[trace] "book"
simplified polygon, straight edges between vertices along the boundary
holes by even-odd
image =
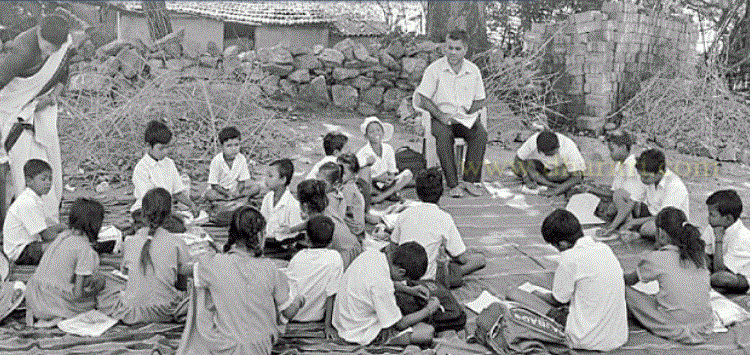
[[[531,293],[535,290],[545,294],[550,294],[553,292],[552,291],[546,288],[533,284],[529,282],[525,282],[525,283],[519,286],[518,288],[526,292]]]
[[[473,301],[466,303],[466,306],[474,312],[478,314],[483,310],[493,303],[498,302],[502,302],[502,300],[485,290],[483,290],[479,297]]]
[[[116,324],[118,320],[104,314],[97,310],[92,310],[68,319],[60,321],[57,325],[59,328],[65,332],[81,336],[97,337],[102,335],[106,331]]]

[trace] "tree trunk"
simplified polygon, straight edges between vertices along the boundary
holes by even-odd
[[[142,5],[148,21],[148,25],[151,39],[155,41],[162,38],[173,31],[167,12],[165,1],[161,0],[162,1],[143,1]]]
[[[444,42],[446,34],[455,29],[462,29],[467,32],[469,40],[467,58],[471,58],[475,54],[483,51],[489,48],[489,43],[487,39],[487,34],[485,12],[485,3],[480,1],[429,1],[427,6],[426,23],[426,29],[428,38],[435,42]]]

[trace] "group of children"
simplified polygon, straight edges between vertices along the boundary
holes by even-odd
[[[67,228],[54,220],[38,201],[50,188],[50,165],[34,158],[24,166],[27,188],[11,206],[4,224],[3,250],[10,260],[18,264],[40,264],[28,285],[27,301],[30,317],[52,323],[95,308],[126,323],[184,321],[187,315],[199,326],[187,327],[180,346],[181,354],[220,350],[239,353],[269,353],[280,332],[279,321],[324,321],[326,336],[360,344],[418,344],[431,342],[436,327],[431,318],[441,303],[424,288],[404,281],[441,279],[448,286],[458,286],[463,276],[486,266],[482,256],[468,251],[451,216],[438,206],[443,192],[443,177],[437,168],[421,170],[414,178],[419,201],[402,210],[389,234],[390,244],[383,248],[365,247],[366,227],[380,220],[368,212],[370,204],[394,197],[414,176],[396,169],[392,148],[386,143],[393,130],[376,118],[367,118],[360,129],[369,142],[355,155],[346,150],[347,135],[331,132],[322,139],[326,156],[292,192],[290,186],[295,171],[291,159],[273,160],[262,183],[251,183],[245,157],[239,151],[241,137],[237,128],[227,127],[218,134],[222,149],[211,162],[209,188],[202,198],[216,203],[244,199],[266,190],[259,209],[245,204],[233,211],[223,254],[211,247],[194,256],[179,234],[187,230],[181,218],[173,213],[173,202],[182,202],[195,216],[199,212],[169,154],[172,133],[164,123],[151,121],[144,132],[148,150],[132,172],[136,201],[131,210],[138,231],[124,240],[122,271],[127,277],[124,285],[108,288],[98,270],[101,247],[98,238],[105,212],[100,202],[79,198],[71,207]],[[679,177],[667,169],[663,152],[647,149],[637,158],[630,154],[632,142],[627,134],[618,131],[607,137],[616,172],[612,187],[582,184],[585,165],[574,143],[562,135],[542,130],[520,148],[515,170],[529,186],[547,185],[549,195],[583,191],[591,192],[603,199],[596,213],[608,221],[604,235],[586,236],[573,213],[557,209],[544,220],[541,231],[544,240],[562,252],[550,295],[512,289],[505,295],[539,310],[563,323],[575,348],[607,351],[620,346],[627,340],[627,309],[651,332],[685,343],[705,342],[713,327],[708,293],[712,286],[725,292],[747,292],[750,272],[750,232],[740,220],[742,201],[734,190],[721,190],[706,200],[714,237],[707,248],[699,230],[689,222],[687,191]],[[611,249],[600,240],[617,229],[636,229],[655,238],[656,250],[644,256],[633,272],[625,274]],[[425,306],[406,315],[396,300],[396,290],[425,298]],[[660,289],[656,295],[645,295],[629,285],[658,280]],[[291,260],[284,271],[262,256],[276,253]]]

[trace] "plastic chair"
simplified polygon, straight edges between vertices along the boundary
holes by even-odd
[[[436,140],[431,131],[431,126],[432,118],[429,112],[419,107],[420,97],[416,90],[412,97],[412,106],[419,116],[419,120],[422,124],[424,133],[422,139],[422,153],[425,157],[428,168],[441,165],[436,150]],[[460,179],[463,175],[463,169],[467,142],[462,138],[456,137],[454,141],[454,147],[455,161],[457,165],[457,175]],[[487,130],[487,110],[484,106],[480,111],[478,119],[484,126]]]

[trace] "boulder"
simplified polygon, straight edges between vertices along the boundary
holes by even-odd
[[[182,59],[178,58],[176,59],[170,59],[165,62],[165,67],[170,70],[173,71],[180,71],[186,66],[184,61]]]
[[[362,100],[374,106],[378,106],[382,103],[383,99],[383,95],[386,89],[380,86],[376,86],[371,88],[364,91],[362,95]]]
[[[195,59],[199,58],[203,51],[202,45],[200,42],[186,39],[182,42],[183,48],[183,52],[188,58]]]
[[[208,41],[206,44],[206,51],[209,55],[213,56],[217,56],[217,57],[222,54],[220,52],[216,43],[212,41]]]
[[[340,81],[358,76],[360,74],[359,70],[355,69],[350,69],[338,67],[333,69],[333,79],[339,81]]]
[[[415,89],[415,87],[407,80],[403,79],[399,79],[395,81],[395,86],[400,89],[406,91],[411,91]]]
[[[354,55],[355,59],[356,59],[363,62],[373,62],[377,63],[378,59],[371,56],[369,50],[362,44],[356,43],[354,49]]]
[[[358,102],[358,91],[353,87],[346,85],[333,85],[331,89],[334,104],[339,107],[353,110],[357,106]]]
[[[374,83],[374,79],[365,76],[359,75],[361,76],[357,76],[353,81],[351,85],[361,90],[367,89],[371,87]]]
[[[272,63],[285,65],[289,64],[290,66],[293,62],[293,58],[290,52],[280,44],[273,47],[262,48],[257,51],[259,60],[264,63]]]
[[[135,47],[130,41],[124,40],[114,40],[96,49],[96,56],[99,58],[104,58],[108,56],[114,56],[118,54],[123,48],[128,47]]]
[[[378,112],[376,108],[372,105],[364,101],[360,101],[360,102],[357,108],[357,112],[364,116],[373,116],[377,114]]]
[[[419,52],[413,57],[423,59],[425,62],[430,63],[431,63],[430,56],[431,55],[427,52]]]
[[[102,92],[105,88],[111,79],[107,76],[94,72],[81,72],[73,75],[70,79],[68,89],[73,92],[91,91],[96,92]]]
[[[275,96],[278,92],[279,88],[279,84],[280,78],[276,75],[269,75],[261,80],[260,85],[261,88],[264,93],[269,96]]]
[[[318,59],[325,63],[327,63],[339,66],[344,62],[345,56],[339,51],[335,49],[329,48],[324,48],[318,56]]]
[[[295,67],[302,69],[307,69],[311,70],[316,69],[322,67],[322,63],[320,61],[316,56],[309,54],[304,54],[294,58]]]
[[[178,31],[170,33],[159,39],[154,42],[155,47],[165,52],[166,55],[174,58],[181,57],[182,53],[182,42],[184,39],[184,28],[180,28]]]
[[[337,43],[332,48],[340,52],[348,59],[353,59],[354,57],[354,50],[355,44],[351,39],[347,38]]]
[[[151,59],[147,61],[149,68],[163,68],[164,66],[164,61],[161,59]]]
[[[314,75],[324,75],[329,76],[332,74],[333,70],[333,68],[331,67],[320,67],[322,68],[313,69],[312,71]]]
[[[386,49],[383,49],[379,51],[378,56],[380,63],[387,68],[393,70],[397,71],[401,69],[401,67],[400,63],[393,58]]]
[[[393,88],[386,90],[383,96],[383,100],[382,109],[385,111],[391,111],[397,109],[400,103],[403,98],[409,96],[406,92],[397,88]]]
[[[375,85],[379,87],[387,88],[391,88],[395,86],[393,82],[393,81],[386,79],[378,79]]]
[[[403,72],[407,73],[407,78],[412,74],[417,73],[421,78],[421,76],[428,65],[427,61],[421,58],[411,57],[403,57],[402,62]]]
[[[310,82],[311,78],[310,74],[308,69],[299,69],[295,71],[288,75],[287,79],[292,82],[299,83],[305,83]]]
[[[319,55],[325,48],[323,45],[319,44],[315,45],[314,45],[312,49],[312,54],[317,55]]]
[[[146,64],[145,60],[135,49],[131,48],[124,48],[116,57],[120,64],[120,70],[125,78],[131,79],[142,73]]]
[[[394,81],[398,78],[399,78],[399,73],[391,71],[386,71],[388,72],[376,72],[374,77],[378,80],[385,79],[389,80]]]
[[[291,97],[297,97],[298,93],[298,89],[296,85],[286,79],[280,79],[279,81],[279,85],[283,93]]]
[[[390,44],[387,49],[388,53],[395,59],[399,59],[404,56],[405,52],[405,50],[403,44],[400,40],[395,40],[390,43]]]
[[[266,63],[261,65],[262,69],[273,75],[277,75],[283,77],[285,77],[294,71],[294,67],[291,65],[284,65],[273,63]]]
[[[290,53],[294,56],[304,55],[305,54],[309,54],[313,51],[309,47],[302,45],[296,45],[289,49]]]
[[[310,85],[312,92],[313,99],[319,102],[324,103],[329,103],[331,100],[328,90],[328,87],[326,81],[325,76],[319,75],[310,82]]]
[[[439,49],[440,45],[428,40],[423,41],[419,42],[416,45],[418,51],[421,52],[430,52],[435,51],[438,47]]]
[[[231,58],[236,57],[239,55],[240,51],[238,46],[234,45],[233,45],[226,48],[223,53],[223,57],[226,59],[227,58]]]

